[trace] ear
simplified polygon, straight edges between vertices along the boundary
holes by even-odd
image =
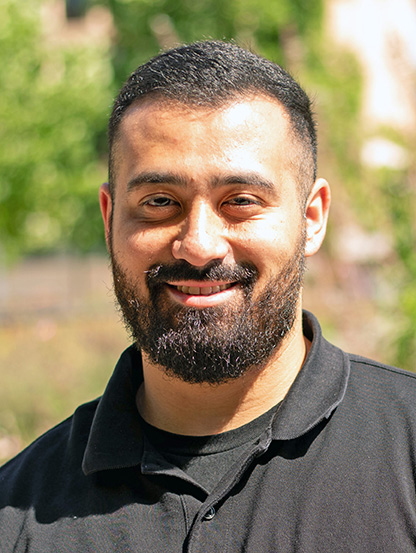
[[[104,224],[107,247],[110,251],[110,246],[109,242],[110,236],[111,218],[112,208],[112,197],[110,192],[109,183],[103,183],[100,188],[99,193],[99,199],[102,216]]]
[[[329,183],[324,179],[318,178],[314,184],[307,201],[305,210],[306,228],[306,238],[305,253],[306,257],[314,255],[320,248],[326,233],[326,229],[331,198]]]

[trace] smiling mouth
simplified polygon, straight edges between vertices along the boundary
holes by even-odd
[[[190,295],[202,295],[206,296],[218,293],[228,289],[235,285],[235,281],[234,283],[230,283],[213,286],[207,286],[199,287],[195,286],[173,285],[168,285],[181,292]]]

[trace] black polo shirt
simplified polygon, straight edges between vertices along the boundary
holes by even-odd
[[[0,553],[190,552],[197,553],[269,552],[318,553],[322,552],[391,553],[416,551],[415,457],[416,453],[416,379],[415,375],[343,352],[323,339],[316,318],[306,314],[304,332],[313,342],[308,357],[291,388],[264,432],[232,466],[210,493],[193,484],[179,469],[163,460],[143,435],[135,405],[135,394],[142,378],[140,354],[132,347],[123,353],[102,398],[79,407],[73,416],[44,435],[0,470]]]

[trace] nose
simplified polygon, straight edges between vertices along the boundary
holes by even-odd
[[[172,245],[172,253],[175,259],[182,259],[195,266],[203,267],[208,263],[214,260],[223,260],[229,252],[229,245],[225,235],[226,230],[223,222],[218,214],[214,212],[213,207],[202,201],[192,207],[186,218],[177,238],[174,241]]]

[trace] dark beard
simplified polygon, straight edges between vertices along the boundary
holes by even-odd
[[[140,349],[146,353],[150,361],[165,368],[167,374],[178,377],[186,382],[219,384],[240,377],[250,369],[262,367],[279,348],[294,324],[304,272],[304,240],[303,235],[294,256],[289,260],[278,275],[269,282],[259,298],[253,301],[253,289],[258,276],[258,270],[251,264],[240,264],[232,268],[214,263],[200,270],[183,261],[170,265],[159,265],[151,267],[147,274],[147,282],[150,300],[144,300],[136,295],[138,287],[123,271],[112,254],[112,265],[115,292],[126,326]],[[186,280],[212,280],[239,281],[241,289],[240,300],[214,307],[199,309],[176,305],[166,298],[165,281]]]

